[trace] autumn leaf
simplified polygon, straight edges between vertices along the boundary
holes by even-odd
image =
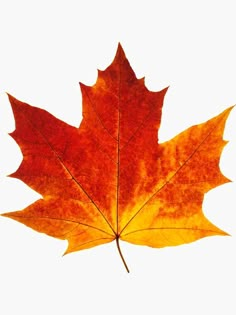
[[[23,210],[4,214],[3,215],[18,221],[38,231],[63,240],[68,240],[67,253],[89,248],[116,240],[117,247],[127,270],[128,269],[120,249],[119,239],[135,244],[156,247],[173,246],[192,242],[207,236],[228,234],[211,223],[203,214],[202,205],[205,193],[212,189],[229,181],[221,172],[219,166],[220,155],[226,142],[222,139],[225,123],[231,108],[202,124],[193,126],[165,143],[158,144],[158,131],[160,127],[163,101],[167,89],[157,92],[151,92],[144,86],[144,79],[137,79],[127,60],[122,48],[119,44],[114,61],[106,70],[98,72],[97,83],[91,87],[80,84],[83,100],[83,119],[78,129],[58,119],[46,111],[26,104],[9,95],[16,123],[16,129],[11,135],[20,146],[23,156],[23,160],[20,166],[12,176],[21,180],[43,197]]]

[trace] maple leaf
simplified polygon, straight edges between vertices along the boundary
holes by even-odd
[[[81,84],[83,100],[83,119],[78,129],[56,118],[46,111],[26,104],[9,95],[16,123],[16,129],[11,135],[20,146],[23,156],[23,161],[12,177],[20,179],[43,197],[23,210],[3,214],[38,231],[63,240],[68,240],[68,247],[66,253],[85,249],[116,240],[118,250],[127,270],[127,266],[120,249],[119,239],[135,244],[157,247],[172,246],[188,243],[207,236],[227,234],[211,223],[204,215],[202,209],[204,194],[213,188],[229,181],[221,172],[219,168],[220,155],[226,142],[222,138],[225,123],[231,108],[202,124],[193,126],[165,143],[158,144],[157,132],[160,126],[163,101],[167,88],[158,92],[151,92],[144,86],[144,79],[137,79],[131,68],[120,43],[115,58],[107,70],[99,71],[96,84],[91,87]]]

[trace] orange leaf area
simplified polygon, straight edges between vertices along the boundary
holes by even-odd
[[[114,60],[106,70],[99,72],[96,84],[91,87],[81,84],[83,100],[83,119],[78,129],[56,118],[46,111],[26,104],[9,95],[16,123],[16,129],[11,135],[20,146],[24,158],[17,171],[10,176],[20,179],[44,197],[23,210],[4,214],[38,231],[60,239],[68,240],[67,253],[84,249],[116,240],[120,255],[119,239],[135,244],[156,247],[173,246],[188,243],[207,236],[227,234],[212,224],[204,215],[202,209],[204,194],[215,187],[230,181],[222,175],[219,166],[219,161],[222,150],[226,142],[222,139],[225,123],[231,109],[227,109],[219,115],[199,125],[192,126],[172,139],[164,143],[158,144],[158,134],[164,97],[167,89],[157,92],[151,92],[145,87],[143,79],[137,79],[120,44]]]

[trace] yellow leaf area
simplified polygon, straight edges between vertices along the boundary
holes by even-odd
[[[116,240],[118,249],[123,260],[119,245],[119,239],[135,244],[156,247],[172,246],[188,243],[207,236],[227,234],[215,226],[203,215],[202,208],[204,194],[214,187],[228,182],[219,169],[220,156],[225,143],[222,137],[226,120],[232,108],[229,108],[219,115],[202,124],[191,127],[165,143],[158,144],[158,131],[160,127],[163,102],[167,89],[157,92],[151,92],[145,87],[143,79],[137,79],[120,45],[119,44],[114,61],[105,71],[99,71],[96,84],[91,87],[81,84],[83,100],[83,118],[79,128],[75,128],[56,118],[46,111],[26,104],[9,95],[16,123],[16,130],[11,134],[20,147],[24,158],[17,171],[10,176],[20,179],[43,197],[23,210],[3,214],[36,230],[57,238],[69,240],[67,253],[84,249]]]

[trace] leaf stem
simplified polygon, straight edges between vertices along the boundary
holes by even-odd
[[[116,243],[119,254],[125,267],[127,272],[129,273],[130,272],[125,260],[121,251],[120,245],[119,242],[119,236],[117,235],[116,239]]]

